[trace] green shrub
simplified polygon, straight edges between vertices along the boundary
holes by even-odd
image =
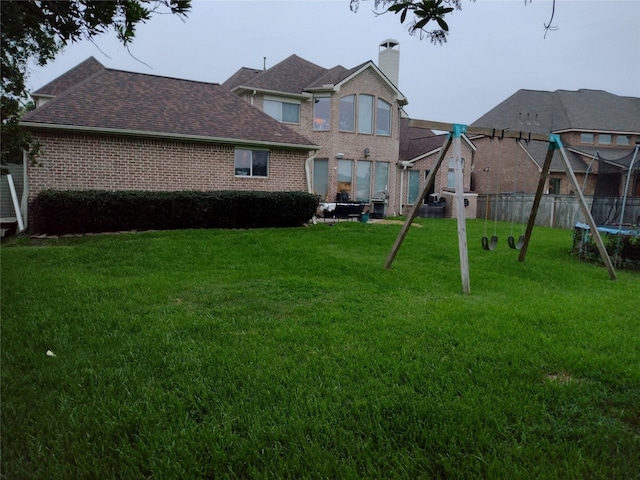
[[[35,203],[35,231],[48,234],[82,233],[137,230],[194,229],[205,228],[245,228],[292,227],[301,225],[313,216],[317,207],[316,196],[303,192],[211,191],[207,192],[187,191],[162,192],[146,191],[68,191],[46,190],[39,193]]]

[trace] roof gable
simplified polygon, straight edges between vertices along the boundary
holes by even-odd
[[[248,83],[240,85],[263,90],[267,90],[288,93],[299,94],[304,91],[306,87],[314,82],[318,78],[326,73],[326,69],[310,62],[295,55],[291,56],[272,67],[259,73],[251,78],[244,78]]]
[[[92,56],[76,66],[32,93],[33,97],[44,96],[49,97],[58,95],[95,74],[106,68]]]
[[[339,65],[330,69],[326,69],[310,62],[294,54],[269,69],[252,75],[243,67],[222,84],[230,89],[241,88],[252,89],[298,95],[315,90],[338,89],[343,84],[362,72],[369,68],[373,69],[377,74],[395,93],[397,99],[402,106],[407,104],[406,99],[397,88],[371,60],[351,69]]]
[[[313,142],[248,104],[221,85],[107,69],[103,69],[49,102],[24,116],[22,124],[29,127],[35,127],[83,129],[109,132],[179,136],[209,140],[275,144],[309,149]]]

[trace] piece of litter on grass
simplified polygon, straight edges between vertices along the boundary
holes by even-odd
[[[47,350],[46,355],[50,357],[54,357],[56,356],[51,350]]]

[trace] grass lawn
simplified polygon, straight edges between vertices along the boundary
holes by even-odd
[[[2,479],[397,478],[640,479],[640,273],[622,270],[613,282],[604,267],[583,263],[570,256],[571,231],[535,228],[525,264],[506,246],[510,225],[499,224],[500,245],[492,253],[481,249],[484,221],[468,221],[471,294],[462,295],[455,220],[419,219],[407,236],[390,270],[382,268],[401,225],[346,222],[295,229],[176,231],[46,240],[18,239],[2,245],[1,415]]]

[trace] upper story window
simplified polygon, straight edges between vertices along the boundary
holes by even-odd
[[[617,145],[626,145],[626,146],[630,145],[630,139],[628,135],[617,135],[616,137],[616,141]]]
[[[263,111],[273,118],[281,122],[285,123],[300,124],[300,104],[298,103],[275,100],[265,98],[264,103]]]
[[[265,150],[253,150],[237,148],[235,150],[235,175],[238,176],[264,177],[268,177],[269,152]]]
[[[314,111],[313,130],[320,131],[330,130],[330,97],[314,97]]]
[[[348,95],[340,98],[339,107],[339,130],[347,132],[355,132],[355,95]]]
[[[610,134],[599,134],[598,139],[598,143],[601,145],[610,145],[612,142],[612,135]]]
[[[358,106],[358,133],[373,134],[373,103],[374,97],[370,95],[363,95],[359,95]]]
[[[593,144],[594,142],[594,134],[592,133],[581,133],[580,136],[580,143],[589,144]]]
[[[376,119],[376,134],[381,135],[390,135],[391,131],[391,105],[383,100],[378,98],[377,102]]]

